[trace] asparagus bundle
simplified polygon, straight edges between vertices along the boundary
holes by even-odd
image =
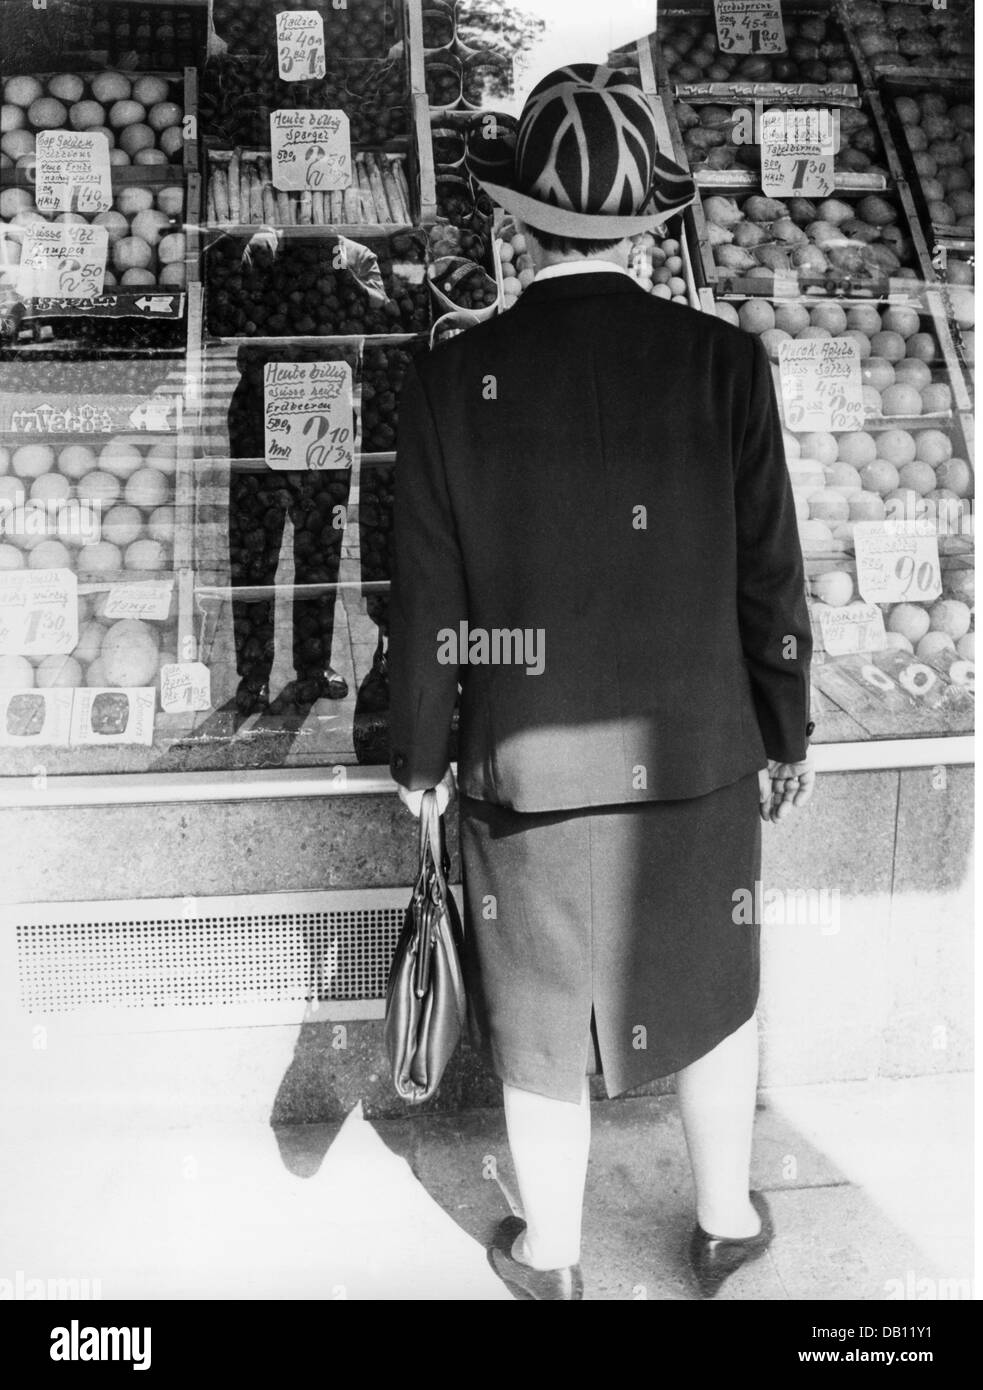
[[[353,185],[346,189],[323,191],[315,190],[287,191],[274,189],[269,154],[235,149],[227,161],[214,160],[207,182],[206,205],[209,224],[305,226],[412,225],[411,200],[403,153],[356,152],[353,161]]]

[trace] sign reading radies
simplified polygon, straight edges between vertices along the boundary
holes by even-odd
[[[342,110],[284,109],[270,112],[272,170],[274,187],[281,191],[334,190],[349,188],[352,184],[352,166],[349,117]]]
[[[47,130],[38,133],[36,144],[37,157],[35,202],[39,212],[63,212],[96,213],[108,210],[112,205],[111,170],[108,139],[102,132],[90,131]]]
[[[264,372],[265,454],[268,467],[281,470],[351,469],[354,459],[352,388],[352,369],[348,362],[309,362],[305,363],[267,363]]]
[[[165,663],[161,668],[160,676],[161,708],[166,713],[179,713],[204,711],[211,708],[210,669],[201,662]]]
[[[719,49],[724,53],[749,54],[782,53],[787,51],[786,39],[779,0],[714,0],[714,5]]]
[[[784,418],[787,428],[794,432],[848,432],[862,429],[865,418],[859,349],[853,340],[830,339],[826,340],[790,340],[779,343],[779,367]]]
[[[108,228],[99,224],[38,223],[29,225],[25,234],[16,285],[17,293],[25,299],[46,298],[87,299],[99,297],[103,292],[108,246]]]
[[[78,644],[78,608],[76,575],[68,569],[58,568],[49,570],[19,570],[0,573],[0,655],[41,656],[70,654]]]
[[[939,597],[942,591],[937,532],[932,521],[885,521],[858,523],[854,529],[854,536],[858,589],[863,599],[870,603],[927,602]]]
[[[285,81],[300,81],[324,78],[326,70],[326,59],[323,20],[321,14],[314,10],[294,10],[277,13],[276,20],[278,64],[279,77]]]

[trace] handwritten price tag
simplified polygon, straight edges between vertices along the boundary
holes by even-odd
[[[164,620],[169,616],[173,586],[173,579],[141,582],[111,586],[104,607],[104,617],[116,619],[127,618],[148,620]]]
[[[38,132],[36,145],[37,161],[37,184],[34,200],[40,212],[63,212],[96,213],[108,210],[112,204],[111,172],[108,138],[102,132],[52,130]]]
[[[821,115],[830,116],[829,112],[821,113],[814,109],[785,108],[767,111],[762,115],[760,136],[762,177],[762,190],[767,196],[781,197],[798,194],[809,197],[830,197],[835,187],[834,154],[838,139],[833,133],[834,126],[838,128],[838,118],[822,121]]]
[[[40,656],[71,653],[78,644],[78,610],[76,577],[70,570],[60,568],[43,571],[17,571],[0,573],[0,655]]]
[[[719,48],[722,52],[741,54],[785,53],[787,48],[779,0],[716,0],[714,4]]]
[[[871,603],[852,603],[841,608],[826,608],[820,612],[820,624],[825,650],[829,655],[836,656],[883,650],[887,643],[882,611]]]
[[[344,111],[296,109],[270,112],[273,183],[278,190],[293,191],[309,189],[332,190],[348,188],[352,183],[352,166],[349,118]]]
[[[926,602],[938,598],[942,590],[937,534],[933,522],[892,522],[859,522],[854,533],[858,591],[869,603]]]
[[[24,239],[17,281],[17,293],[26,299],[43,298],[86,299],[99,297],[103,293],[108,244],[108,230],[104,225],[88,224],[39,224],[30,224]]]
[[[278,13],[276,17],[277,44],[279,77],[285,81],[301,81],[324,78],[326,70],[326,60],[323,21],[320,13],[313,10],[297,10]]]
[[[210,671],[202,662],[163,664],[160,674],[161,706],[165,713],[181,713],[211,709]]]
[[[859,351],[853,340],[792,340],[779,343],[779,373],[784,416],[788,430],[795,432],[846,432],[862,429],[865,417]]]
[[[351,366],[346,362],[311,362],[307,363],[267,363],[264,372],[265,447],[266,463],[273,469],[288,470],[349,469],[354,462],[354,450]]]

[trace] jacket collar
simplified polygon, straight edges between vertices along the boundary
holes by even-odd
[[[552,300],[567,299],[612,294],[647,294],[644,288],[630,276],[616,271],[599,271],[594,273],[555,277],[535,281],[526,288],[513,306],[513,310],[527,304],[535,304]]]

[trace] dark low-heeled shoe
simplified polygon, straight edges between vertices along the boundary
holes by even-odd
[[[526,1230],[526,1223],[517,1217],[507,1217],[498,1227],[488,1252],[488,1258],[492,1268],[516,1297],[524,1301],[575,1301],[583,1299],[583,1279],[580,1264],[557,1269],[541,1271],[525,1265],[514,1259],[511,1252],[514,1241]]]
[[[750,1199],[761,1220],[761,1230],[757,1235],[740,1238],[719,1237],[709,1234],[697,1225],[690,1240],[689,1253],[691,1269],[701,1293],[706,1298],[713,1298],[728,1277],[742,1267],[761,1257],[771,1244],[774,1236],[774,1226],[769,1206],[763,1194],[751,1191]]]

